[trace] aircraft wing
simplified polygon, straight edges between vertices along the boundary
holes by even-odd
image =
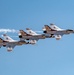
[[[64,30],[60,28],[59,27],[52,23],[50,23],[50,28],[54,30],[61,31],[59,30]]]
[[[23,40],[19,40],[21,41],[9,42],[9,44],[13,44],[18,45],[28,44],[29,43]]]
[[[36,32],[28,28],[26,28],[26,29],[28,33],[28,34],[33,35],[38,35]]]
[[[7,41],[14,41],[12,38],[5,34],[3,34],[4,40]]]

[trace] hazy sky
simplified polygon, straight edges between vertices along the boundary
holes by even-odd
[[[20,46],[15,47],[13,51],[9,53],[10,52],[7,52],[6,48],[1,48],[0,51],[0,75],[74,75],[74,34],[69,34],[71,35],[64,35],[61,40],[58,41],[54,39],[51,39],[39,40],[36,45],[25,45],[18,47]],[[20,29],[26,30],[24,29],[28,27],[34,30],[36,30],[41,31],[44,25],[47,24],[53,23],[62,28],[69,29],[74,29],[74,0],[0,0],[0,28],[6,28],[19,30]],[[18,34],[15,34],[11,33],[10,36],[14,35],[14,36]],[[20,40],[16,37],[12,37],[12,38]],[[1,36],[3,34],[1,33],[0,33]]]

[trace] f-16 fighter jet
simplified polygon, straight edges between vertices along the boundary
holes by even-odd
[[[53,24],[50,24],[50,26],[46,25],[44,25],[43,32],[44,33],[47,35],[51,35],[49,36],[51,37],[55,36],[56,40],[60,40],[61,39],[63,35],[68,34],[74,33],[74,30],[70,29],[62,29]]]
[[[7,48],[8,53],[9,52],[13,50],[12,49],[16,46],[20,46],[24,44],[29,44],[29,42],[23,41],[18,41],[14,40],[5,34],[3,34],[4,40],[0,38],[0,47],[2,47],[2,46]]]
[[[19,38],[22,39],[26,40],[30,40],[30,42],[35,44],[39,39],[45,39],[46,38],[44,34],[38,34],[30,29],[28,28],[26,28],[27,32],[26,32],[22,30],[19,31]]]

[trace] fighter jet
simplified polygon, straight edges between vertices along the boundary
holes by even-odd
[[[62,29],[58,27],[54,24],[51,23],[50,26],[46,25],[44,25],[43,32],[44,33],[47,35],[49,35],[51,37],[55,36],[56,40],[60,40],[61,39],[63,35],[68,34],[74,33],[74,30],[70,29]]]
[[[29,44],[29,42],[24,41],[20,41],[14,40],[5,34],[3,34],[4,40],[0,38],[0,47],[2,47],[2,46],[7,48],[7,51],[10,52],[11,52],[14,47],[16,46],[20,46],[24,44]]]
[[[38,34],[32,30],[28,28],[26,28],[27,32],[26,32],[22,30],[19,31],[19,38],[22,39],[26,40],[30,40],[30,42],[35,44],[39,39],[45,39],[46,38],[44,34]]]

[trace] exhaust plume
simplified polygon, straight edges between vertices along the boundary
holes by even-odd
[[[10,29],[0,29],[0,33],[9,33],[7,32],[12,33],[18,33],[19,31],[20,30]]]
[[[1,30],[0,28],[0,33],[18,33],[19,31],[20,30],[10,29],[6,29],[2,28]],[[36,31],[34,32],[39,32],[39,33],[43,31]]]

